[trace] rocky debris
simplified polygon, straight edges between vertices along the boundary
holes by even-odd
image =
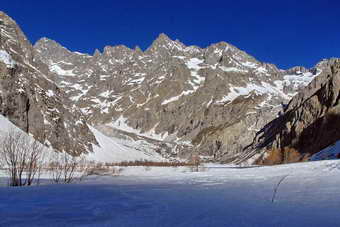
[[[244,153],[246,158],[250,154],[260,154],[257,158],[257,163],[262,164],[273,164],[286,163],[300,161],[309,159],[312,155],[340,140],[340,132],[339,128],[340,120],[340,107],[339,103],[340,97],[340,59],[331,59],[320,62],[317,66],[323,72],[307,86],[300,91],[289,103],[282,115],[265,126],[257,135],[252,145],[248,147]]]
[[[50,145],[58,151],[65,151],[75,155],[92,151],[92,144],[97,144],[96,140],[87,126],[84,115],[80,112],[78,108],[72,104],[67,95],[57,86],[49,72],[49,67],[37,58],[34,49],[16,23],[4,13],[0,11],[0,113],[6,117],[16,125],[26,132],[32,134],[43,143]]]

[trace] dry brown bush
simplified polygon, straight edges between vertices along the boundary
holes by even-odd
[[[300,161],[302,156],[301,155],[296,149],[287,147],[282,150],[283,149],[277,149],[275,148],[268,151],[267,150],[268,156],[265,157],[264,160],[260,160],[257,164],[268,165],[272,165],[279,164],[296,162]]]

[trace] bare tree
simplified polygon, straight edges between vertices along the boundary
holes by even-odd
[[[52,178],[52,180],[56,183],[69,183],[73,182],[76,178],[77,174],[84,169],[82,164],[85,162],[83,158],[79,157],[75,157],[68,154],[66,152],[60,153],[55,152],[51,155],[50,164],[50,171]]]
[[[0,163],[6,170],[9,177],[9,186],[20,186],[31,185],[36,179],[40,177],[40,172],[43,164],[44,150],[44,146],[32,138],[27,135],[23,132],[12,129],[7,134],[3,135],[1,139],[0,150]]]

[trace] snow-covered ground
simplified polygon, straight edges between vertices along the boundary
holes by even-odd
[[[340,226],[340,217],[338,213],[340,208],[340,161],[318,161],[313,162],[267,167],[244,167],[208,165],[202,172],[193,172],[187,167],[168,168],[160,167],[128,167],[123,170],[120,176],[93,176],[79,183],[67,185],[46,185],[17,188],[0,187],[0,226],[186,226],[309,226]],[[274,202],[272,202],[273,191],[278,182],[287,175],[278,190]]]

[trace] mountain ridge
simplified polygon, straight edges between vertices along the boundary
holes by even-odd
[[[224,41],[209,45],[206,49],[193,46],[186,47],[182,42],[172,40],[164,34],[160,34],[146,51],[135,51],[123,45],[105,47],[104,51],[88,58],[96,58],[93,62],[82,57],[86,65],[94,64],[85,73],[80,72],[72,75],[81,80],[88,81],[96,77],[100,80],[106,81],[105,77],[99,77],[95,74],[108,74],[107,78],[116,82],[106,90],[104,83],[95,89],[89,88],[93,82],[84,83],[84,93],[77,93],[80,101],[89,102],[85,99],[97,99],[103,93],[114,100],[110,103],[119,110],[111,110],[108,103],[96,102],[105,108],[102,113],[91,114],[93,118],[98,118],[91,123],[102,125],[110,124],[114,128],[119,128],[118,124],[125,123],[131,128],[144,133],[155,128],[155,134],[161,134],[162,139],[169,137],[174,137],[166,140],[179,143],[191,144],[193,152],[201,153],[201,147],[196,150],[195,146],[200,145],[205,139],[207,133],[229,127],[241,134],[237,127],[242,127],[244,131],[251,128],[250,121],[256,121],[258,126],[251,130],[260,129],[266,120],[258,116],[246,123],[238,117],[234,116],[231,122],[227,123],[222,121],[216,125],[213,119],[209,119],[211,126],[205,126],[188,136],[188,132],[192,132],[198,125],[207,123],[206,119],[198,120],[194,127],[190,124],[183,129],[184,120],[182,115],[182,123],[175,122],[159,128],[164,122],[160,119],[156,123],[155,118],[161,118],[160,111],[174,110],[174,105],[181,109],[182,104],[191,106],[186,112],[196,115],[196,118],[206,118],[205,114],[216,111],[209,107],[214,105],[219,109],[229,109],[229,115],[235,115],[234,110],[223,106],[238,100],[239,104],[234,106],[241,112],[244,118],[247,111],[247,100],[242,100],[242,97],[250,96],[261,101],[252,101],[250,110],[260,104],[269,105],[269,109],[274,109],[266,101],[275,103],[276,109],[273,113],[269,114],[264,111],[254,110],[260,115],[269,115],[263,118],[273,118],[280,110],[280,104],[289,100],[301,86],[306,85],[317,73],[302,67],[297,67],[287,70],[281,70],[272,64],[259,62],[253,57]],[[67,73],[63,74],[70,65],[74,65],[75,73],[77,69],[77,63],[70,61],[67,65],[59,64],[66,70],[57,72],[62,82],[72,83]],[[209,154],[209,150],[216,150],[210,156],[214,158],[214,153],[224,145],[219,139],[206,145],[204,155]],[[35,43],[35,49],[41,53],[44,52],[43,47],[48,41],[43,39],[44,43],[39,42]],[[243,146],[250,142],[250,134],[243,145],[237,144],[230,147],[241,151]],[[220,85],[215,81],[217,76],[222,77],[222,83],[226,84],[225,91],[221,90]],[[54,54],[45,51],[44,58],[55,61]],[[89,103],[86,111],[101,111],[99,107],[93,109],[93,103]],[[200,92],[207,89],[206,83],[210,83],[212,87],[204,95]],[[292,73],[294,78],[283,79],[285,73]],[[238,139],[236,137],[225,139],[233,144]],[[205,100],[205,105],[210,108],[202,108],[199,100]],[[74,93],[73,84],[65,88],[70,90],[70,94]],[[142,106],[147,106],[153,102],[152,107],[146,107],[146,111],[141,110]],[[189,109],[191,108],[201,108],[201,113]],[[273,83],[276,77],[282,79],[277,84]],[[233,83],[239,83],[236,87],[228,87]],[[232,79],[233,75],[244,79]],[[217,74],[214,79],[210,78],[212,74]],[[284,83],[291,83],[286,89]],[[80,59],[80,55],[76,53],[75,57]],[[276,101],[270,99],[274,94]],[[292,94],[286,95],[285,89]],[[87,97],[92,90],[94,94]],[[156,116],[149,111],[157,112]],[[188,119],[188,123],[196,120]],[[108,119],[104,119],[105,112]],[[116,96],[111,96],[113,91]],[[58,53],[56,49],[53,53]],[[177,92],[178,88],[182,92]],[[240,126],[237,122],[242,122]],[[122,105],[118,106],[121,101]],[[183,100],[176,104],[179,100]]]
[[[254,158],[243,152],[262,128],[279,115],[284,113],[291,98],[295,96],[316,77],[323,73],[325,63],[321,62],[311,69],[297,66],[287,70],[278,69],[274,64],[261,62],[245,52],[232,45],[222,41],[203,48],[195,46],[188,46],[161,33],[145,51],[137,47],[132,49],[122,45],[105,47],[101,53],[97,48],[92,55],[70,51],[54,40],[42,38],[31,47],[24,35],[21,49],[27,46],[29,50],[22,51],[21,55],[35,64],[44,79],[58,88],[63,97],[58,99],[68,106],[80,111],[84,125],[91,125],[105,135],[126,140],[133,144],[144,143],[143,148],[160,154],[167,158],[189,158],[197,153],[211,161],[232,162],[253,162]],[[90,140],[84,138],[84,144],[96,144],[92,133],[84,126]],[[4,48],[9,56],[17,56],[10,48]],[[52,100],[59,97],[54,93],[50,93]],[[3,61],[9,62],[4,53]],[[30,81],[34,84],[39,84],[39,81]],[[70,129],[76,124],[71,122]],[[65,115],[63,110],[60,116]],[[18,27],[14,21],[13,26]]]

